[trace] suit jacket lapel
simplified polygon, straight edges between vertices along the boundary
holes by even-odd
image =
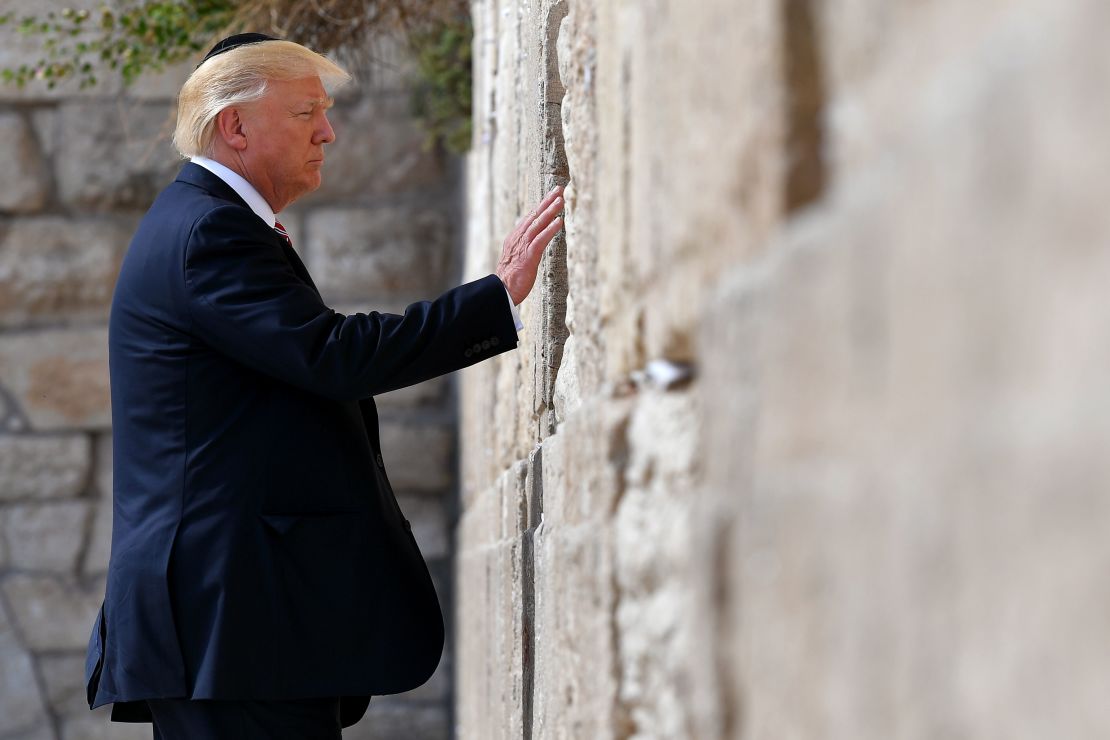
[[[215,196],[241,206],[255,215],[246,202],[223,180],[205,168],[190,162],[185,164],[179,173],[177,180],[203,189]],[[283,253],[297,276],[311,288],[322,299],[319,291],[299,256],[289,243],[275,231],[271,229],[273,242],[282,249]]]
[[[295,273],[316,292],[317,296],[322,298],[310,275],[299,256],[289,243],[274,231],[276,238],[284,252],[287,259],[293,268]]]

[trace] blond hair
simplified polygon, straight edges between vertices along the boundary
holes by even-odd
[[[185,82],[179,94],[177,122],[172,142],[183,158],[210,155],[215,129],[215,119],[221,109],[260,100],[266,93],[268,80],[289,80],[318,76],[329,91],[349,81],[351,75],[330,60],[296,43],[280,39],[246,44],[209,58],[196,69]]]

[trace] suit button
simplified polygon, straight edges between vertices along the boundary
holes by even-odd
[[[471,357],[473,353],[472,349],[468,348],[464,351],[464,357],[469,358]]]
[[[489,341],[491,346],[493,347],[497,347],[498,346],[500,342],[498,337],[492,337]]]
[[[491,344],[490,340],[484,340],[481,344],[483,350],[489,350],[491,346]]]
[[[476,354],[481,352],[482,351],[482,347],[480,343],[476,343],[471,349]]]
[[[380,468],[384,468],[384,458],[379,452],[375,457],[375,462]]]

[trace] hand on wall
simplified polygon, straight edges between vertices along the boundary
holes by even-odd
[[[562,197],[563,187],[559,186],[550,191],[536,208],[519,221],[513,231],[506,237],[496,273],[505,285],[514,304],[519,305],[527,296],[534,285],[540,260],[546,247],[562,227],[562,219],[559,214],[565,204]]]

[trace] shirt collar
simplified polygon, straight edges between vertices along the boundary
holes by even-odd
[[[200,166],[211,172],[222,180],[236,192],[251,209],[255,213],[272,228],[276,225],[276,216],[269,204],[247,180],[240,175],[224,165],[207,157],[197,156],[191,158],[191,162]]]

